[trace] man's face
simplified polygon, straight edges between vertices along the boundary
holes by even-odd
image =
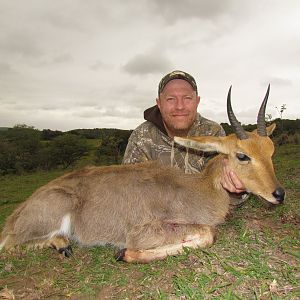
[[[190,128],[195,120],[197,112],[197,108],[200,100],[200,98],[193,89],[191,85],[187,81],[180,79],[174,79],[169,82],[165,87],[162,92],[156,100],[162,116],[167,132],[170,137],[177,136],[186,136]]]

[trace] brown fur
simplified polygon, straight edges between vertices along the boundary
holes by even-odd
[[[131,165],[100,167],[90,167],[64,175],[42,187],[17,208],[13,214],[7,219],[0,242],[5,249],[25,243],[54,247],[58,250],[68,247],[69,239],[86,246],[90,246],[108,243],[129,249],[120,254],[119,258],[128,261],[148,262],[181,252],[184,247],[202,247],[212,245],[214,238],[214,227],[223,222],[229,210],[229,196],[220,183],[223,159],[228,157],[230,166],[238,175],[249,191],[259,195],[271,202],[275,202],[271,195],[278,185],[274,172],[271,157],[274,149],[271,140],[267,137],[259,137],[253,132],[248,140],[240,141],[233,135],[226,137],[205,137],[181,139],[180,144],[204,150],[209,146],[209,152],[212,146],[216,151],[223,152],[209,162],[205,170],[199,174],[185,174],[181,171],[170,167],[165,167],[153,162]],[[241,164],[235,156],[237,151],[242,151],[252,158],[253,164]],[[64,217],[68,226],[62,226]],[[64,227],[65,231],[59,230]]]

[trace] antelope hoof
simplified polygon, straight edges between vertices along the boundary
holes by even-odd
[[[59,247],[58,252],[64,256],[65,257],[69,258],[73,253],[72,247],[69,245],[70,246],[60,248]]]
[[[120,250],[116,253],[115,258],[117,261],[124,261],[125,256],[126,252],[126,250],[128,249],[124,248]]]

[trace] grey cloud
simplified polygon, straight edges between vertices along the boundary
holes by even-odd
[[[45,20],[54,27],[58,27],[59,29],[63,29],[75,31],[77,30],[81,31],[85,28],[81,25],[83,24],[77,14],[70,13],[69,8],[65,10],[63,11],[65,12],[59,11],[57,10],[48,12],[43,15],[43,19]]]
[[[62,110],[62,107],[53,105],[48,105],[40,107],[40,110],[49,111],[57,111]]]
[[[131,94],[136,96],[136,86],[132,84],[124,84],[122,85],[118,83],[116,83],[114,88],[108,89],[103,89],[102,87],[92,90],[87,93],[87,100],[82,101],[77,103],[80,107],[99,107],[99,103],[112,103],[112,102],[116,104],[119,102],[123,103],[125,95],[127,95]]]
[[[116,87],[114,92],[118,99],[119,98],[120,98],[124,95],[133,94],[137,95],[137,89],[136,85],[130,84],[126,84],[128,85],[120,85]]]
[[[85,101],[81,101],[76,104],[79,108],[90,110],[103,110],[104,107],[109,108],[108,111],[112,111],[112,107],[125,107],[126,105],[126,110],[133,110],[137,109],[140,111],[145,108],[146,104],[152,98],[148,94],[144,89],[140,89],[134,84],[130,83],[126,84],[122,84],[116,83],[116,86],[108,90],[100,89],[94,90],[89,92]]]
[[[104,107],[102,106],[97,108],[91,109],[84,109],[80,111],[76,111],[76,109],[74,110],[73,115],[78,117],[90,119],[88,118],[104,118],[115,117],[129,119],[134,119],[140,117],[142,113],[140,109],[133,107],[126,107],[126,108],[118,106],[105,105]]]
[[[75,110],[73,113],[73,116],[75,116],[83,118],[93,118],[105,115],[106,116],[107,109],[106,107],[102,109],[98,109],[95,107],[96,108],[88,109],[82,109],[79,111]]]
[[[79,0],[73,0],[71,6],[68,1],[58,1],[54,7],[51,0],[39,19],[47,22],[51,27],[66,31],[73,33],[90,34],[90,27],[98,28],[97,29],[100,33],[103,29],[109,31],[113,27],[127,23],[127,15],[136,10],[136,6],[139,6],[135,0],[132,1],[128,0],[126,2],[118,0],[107,3],[103,1],[91,0],[86,4]],[[106,27],[108,23],[110,28]]]
[[[116,84],[114,88],[107,90],[99,89],[88,92],[87,100],[76,103],[75,107],[73,107],[74,116],[78,116],[83,119],[96,118],[103,120],[103,118],[117,118],[126,120],[141,119],[144,111],[148,106],[151,106],[155,99],[144,90],[144,89],[133,83]]]
[[[251,108],[243,110],[235,109],[234,110],[236,116],[239,122],[243,124],[255,124],[258,111],[258,107],[251,107]],[[220,123],[222,122],[229,123],[228,117],[227,114],[226,109],[222,110],[218,110],[218,108],[214,109],[204,108],[202,110],[201,106],[199,110],[204,117],[217,121]],[[268,112],[270,110],[267,110],[267,114]]]
[[[12,66],[8,63],[4,62],[0,62],[0,77],[3,77],[11,75],[16,74],[16,72]]]
[[[74,60],[71,54],[67,53],[65,53],[60,55],[59,55],[53,58],[53,63],[58,63],[58,64],[62,63],[71,62]]]
[[[5,107],[8,109],[13,110],[20,112],[37,111],[45,111],[49,112],[54,111],[65,111],[70,108],[70,104],[66,102],[54,103],[45,103],[41,102],[41,101],[37,102],[31,99],[23,98],[23,100],[26,99],[26,101],[20,102],[19,99],[8,99],[1,101],[2,108]]]
[[[3,73],[1,72],[7,73],[12,72],[12,67],[7,63],[0,62],[0,72]]]
[[[277,77],[271,77],[269,80],[269,82],[263,82],[261,85],[265,87],[270,83],[271,85],[284,87],[287,86],[292,86],[293,84],[291,80],[283,78]]]
[[[171,69],[172,68],[172,64],[170,60],[166,57],[163,55],[153,53],[151,54],[139,54],[130,60],[123,66],[123,70],[124,70],[128,73],[135,75],[151,74],[156,73],[163,73]]]
[[[120,109],[113,107],[111,107],[107,110],[106,117],[113,117],[125,119],[134,119],[139,118],[142,116],[142,112],[140,109],[134,108],[131,107],[131,108],[127,110]]]
[[[42,56],[44,53],[38,45],[37,41],[35,40],[33,36],[31,36],[25,32],[15,32],[15,33],[8,35],[1,40],[0,41],[0,49],[4,50],[6,53],[11,54],[21,55],[22,56],[36,58]]]
[[[89,68],[93,71],[103,70],[107,70],[108,68],[112,68],[112,66],[99,60],[100,61],[98,61],[91,65],[90,66]]]
[[[19,113],[22,112],[31,112],[33,111],[35,112],[40,108],[36,107],[32,108],[32,105],[26,103],[18,102],[14,102],[12,103],[7,103],[7,105],[6,105],[8,109],[18,111]]]
[[[286,102],[288,118],[298,111],[299,85],[299,33],[298,2],[294,0],[283,4],[278,0],[270,5],[270,1],[240,1],[236,0],[186,1],[131,0],[125,1],[118,0],[109,2],[90,0],[87,5],[82,0],[54,1],[29,0],[22,4],[9,0],[2,0],[0,14],[0,53],[1,123],[31,123],[35,126],[53,128],[97,127],[106,126],[129,128],[137,126],[142,120],[143,110],[155,103],[157,84],[162,75],[176,68],[183,69],[193,74],[198,82],[202,99],[199,110],[205,116],[217,121],[222,120],[227,121],[225,103],[229,84],[234,84],[234,108],[240,121],[244,123],[254,122],[258,107],[270,81],[273,96],[267,109]],[[248,90],[262,83],[262,91],[250,97]],[[249,107],[253,106],[253,111],[245,111]],[[83,115],[76,118],[76,114]]]
[[[17,101],[16,100],[8,99],[4,97],[0,97],[1,108],[0,109],[2,109],[4,107],[8,107],[13,106],[17,104]]]
[[[234,0],[221,0],[223,1],[215,0],[209,0],[211,1],[204,0],[200,0],[196,1],[192,0],[181,1],[181,0],[166,1],[154,0],[149,1],[149,5],[157,14],[162,16],[166,21],[170,23],[174,23],[178,20],[183,19],[194,17],[195,18],[208,19],[215,18],[225,13],[228,8],[232,7],[235,2],[238,2]]]

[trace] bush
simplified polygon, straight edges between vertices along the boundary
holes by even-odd
[[[10,173],[15,173],[16,171],[16,162],[17,150],[15,146],[9,142],[0,140],[0,175],[4,175]]]
[[[51,159],[50,165],[57,166],[62,166],[66,168],[70,166],[80,158],[87,152],[88,148],[86,140],[79,137],[73,134],[65,134],[54,138],[49,150],[49,152],[45,151],[46,155],[48,155]]]
[[[286,133],[283,133],[275,137],[274,139],[274,143],[279,146],[287,144],[299,144],[300,138],[300,134],[298,133],[290,134],[290,135]]]
[[[6,131],[1,136],[1,141],[3,150],[2,157],[4,159],[4,163],[2,163],[2,173],[12,172],[17,173],[21,173],[24,171],[30,171],[38,168],[39,162],[37,158],[40,150],[41,145],[40,138],[40,132],[32,128],[24,126],[18,126],[11,128]]]

